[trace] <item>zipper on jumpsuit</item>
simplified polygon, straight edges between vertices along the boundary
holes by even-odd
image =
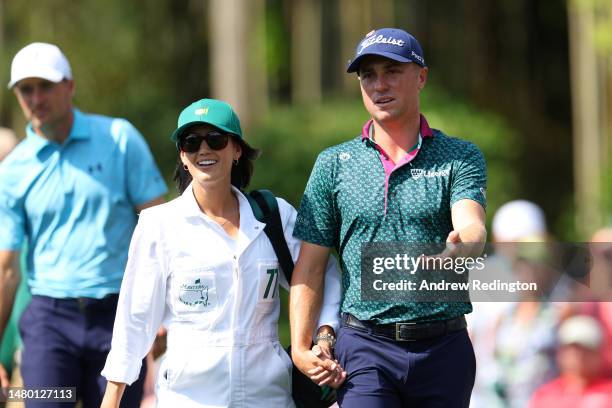
[[[230,356],[230,374],[229,378],[230,382],[229,403],[229,407],[241,407],[245,398],[244,381],[243,375],[244,369],[244,352],[240,346],[236,346],[232,337],[232,342]],[[233,305],[232,320],[232,327],[235,327],[236,321],[239,317],[239,310],[242,297],[242,280],[240,279],[239,258],[239,253],[233,254],[233,275],[236,288],[235,297]]]

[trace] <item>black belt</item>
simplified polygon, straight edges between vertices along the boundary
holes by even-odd
[[[59,307],[77,309],[81,311],[90,310],[113,310],[117,305],[119,294],[110,294],[100,299],[83,297],[75,298],[55,298],[39,295],[33,295],[32,298],[34,301],[50,305],[53,307]]]
[[[466,328],[467,324],[464,316],[448,320],[428,322],[402,322],[386,324],[377,324],[367,321],[362,321],[350,314],[345,313],[341,316],[343,325],[359,330],[364,331],[396,341],[415,341],[429,339],[437,337]]]

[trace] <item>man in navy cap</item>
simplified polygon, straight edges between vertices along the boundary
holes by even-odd
[[[419,96],[426,83],[428,71],[420,44],[412,35],[400,29],[386,28],[370,32],[358,45],[346,72],[357,72],[365,108],[372,118],[363,125],[361,134],[349,141],[325,150],[318,157],[306,188],[293,234],[304,242],[294,271],[290,310],[293,357],[296,365],[317,383],[339,386],[338,399],[341,407],[468,407],[474,381],[475,361],[473,349],[467,334],[464,315],[472,310],[470,302],[399,302],[390,297],[385,301],[366,301],[361,290],[362,246],[374,242],[448,243],[447,256],[472,255],[481,251],[485,241],[486,169],[484,157],[474,144],[448,136],[431,127],[420,111]],[[343,271],[342,325],[336,339],[329,340],[335,347],[336,362],[328,355],[310,351],[311,337],[320,307],[325,264],[332,247],[339,253]],[[460,243],[477,243],[469,246]]]

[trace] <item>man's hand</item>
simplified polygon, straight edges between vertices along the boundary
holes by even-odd
[[[449,257],[454,258],[460,255],[461,251],[460,245],[456,245],[462,243],[461,237],[459,231],[453,230],[448,234],[446,241],[446,247],[444,251],[439,255],[444,258]]]
[[[292,358],[296,367],[319,386],[328,385],[334,388],[338,388],[343,383],[346,378],[346,373],[337,361],[332,358],[331,353],[326,342],[321,342],[321,345],[314,345],[312,349],[300,350],[292,349]]]
[[[448,258],[455,258],[462,255],[465,249],[461,244],[462,243],[461,236],[459,232],[455,230],[452,230],[447,237],[445,249],[439,253],[427,256],[423,255],[426,265],[427,259],[434,258],[440,258],[444,260]]]

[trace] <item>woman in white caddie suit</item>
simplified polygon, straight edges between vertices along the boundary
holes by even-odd
[[[250,180],[257,152],[244,142],[238,118],[228,103],[204,98],[183,109],[172,137],[177,144],[180,159],[175,178],[182,195],[170,202],[142,211],[131,242],[128,262],[121,289],[111,348],[103,373],[108,382],[102,407],[118,407],[124,387],[137,379],[142,358],[148,353],[161,323],[167,328],[167,351],[158,375],[157,398],[159,407],[292,407],[291,390],[291,360],[278,341],[277,326],[280,308],[278,284],[288,287],[271,244],[264,232],[264,224],[256,220],[249,204],[242,192]],[[332,331],[337,327],[340,292],[339,274],[334,261],[329,263],[326,276],[323,308],[319,319],[319,332]],[[292,255],[296,260],[300,243],[291,236],[297,211],[285,201],[278,199],[284,233]]]

